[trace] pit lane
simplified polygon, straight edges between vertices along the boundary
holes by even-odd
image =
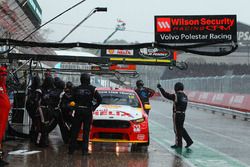
[[[67,145],[63,144],[58,128],[50,134],[50,146],[47,148],[37,148],[27,140],[17,139],[4,142],[5,158],[9,163],[9,167],[24,166],[41,166],[45,167],[54,166],[69,166],[104,167],[116,166],[121,167],[133,166],[153,167],[173,167],[189,167],[196,166],[201,167],[212,166],[243,167],[250,166],[250,155],[249,151],[250,147],[249,141],[250,133],[249,129],[250,125],[250,121],[244,121],[240,119],[233,119],[229,116],[216,113],[214,114],[209,111],[201,111],[194,108],[188,108],[186,116],[185,126],[190,135],[194,139],[194,144],[188,149],[176,150],[169,148],[174,142],[174,136],[172,124],[172,104],[160,101],[151,101],[152,109],[150,113],[150,145],[147,151],[143,150],[131,151],[130,144],[121,144],[99,143],[91,144],[89,149],[93,153],[89,156],[82,156],[80,148],[72,157],[67,154]],[[7,153],[15,150],[40,151],[39,153],[25,155],[25,154],[8,155]]]

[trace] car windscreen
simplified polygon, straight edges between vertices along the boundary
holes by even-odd
[[[128,92],[114,91],[98,91],[100,94],[102,98],[102,104],[122,105],[127,105],[133,107],[137,107],[141,108],[141,106],[139,100],[137,98],[136,94],[132,92]]]

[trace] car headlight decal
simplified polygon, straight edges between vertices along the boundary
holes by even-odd
[[[145,118],[143,117],[135,120],[132,121],[135,123],[141,123],[145,121]]]

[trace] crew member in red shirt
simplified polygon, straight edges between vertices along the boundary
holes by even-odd
[[[5,162],[3,159],[2,141],[5,134],[6,128],[6,126],[10,109],[11,105],[10,104],[9,98],[7,92],[6,85],[7,71],[7,67],[4,65],[0,65],[0,166],[3,166],[8,164],[8,162]]]

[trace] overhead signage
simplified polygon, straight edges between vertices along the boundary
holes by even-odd
[[[84,64],[69,63],[61,63],[59,67],[59,69],[75,69],[88,70],[92,70],[92,65]]]
[[[121,56],[133,56],[134,55],[134,51],[133,50],[121,49],[106,49],[105,53],[104,54],[104,55],[108,55]]]
[[[150,48],[144,48],[132,50],[122,49],[102,49],[101,52],[101,56],[104,57],[111,57],[128,58],[135,58],[152,59],[166,59],[170,60],[174,59],[174,52],[163,48],[157,48],[154,47]]]
[[[114,71],[118,70],[119,71],[135,71],[136,69],[136,65],[121,64],[112,64],[111,66],[110,64],[109,70]]]
[[[138,50],[138,55],[140,55],[142,57],[147,58],[151,58],[166,59],[173,59],[173,52],[169,50],[167,50],[163,48],[143,48]]]
[[[158,48],[152,47],[151,48],[131,49],[130,50],[126,49],[102,49],[101,52],[101,57],[106,57],[110,59],[110,62],[112,62],[115,64],[143,64],[166,65],[170,65],[175,63],[176,59],[176,52],[162,48]],[[132,70],[130,69],[135,67],[134,66],[124,67],[115,66],[116,70]]]
[[[159,43],[190,43],[213,42],[230,42],[232,41],[237,42],[237,26],[236,15],[203,15],[199,16],[191,15],[186,16],[155,16],[155,41]]]

